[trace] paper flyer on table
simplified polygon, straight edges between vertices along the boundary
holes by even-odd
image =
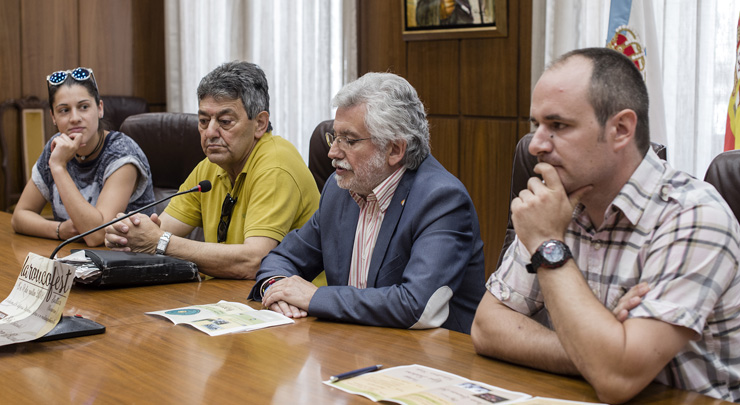
[[[187,324],[211,336],[215,336],[233,333],[249,331],[269,327],[294,323],[292,319],[273,311],[267,310],[256,310],[242,303],[222,301],[215,304],[197,305],[168,310],[148,312],[146,314],[162,316],[177,324]]]
[[[29,252],[25,260],[15,285],[9,296],[0,303],[0,345],[5,345],[33,340],[46,334],[57,324],[61,316],[72,286],[74,277],[74,267]]]
[[[597,403],[565,400],[551,398],[541,397],[532,397],[534,398],[527,399],[517,403],[517,405],[581,405],[608,405],[603,403]]]
[[[459,404],[466,405],[495,403],[500,404],[510,404],[526,398],[532,398],[528,394],[511,391],[466,379],[456,375],[432,368],[419,365],[409,365],[390,368],[335,382],[324,381],[325,384],[335,387],[347,392],[364,396],[376,402],[383,401],[393,402],[406,405],[447,404]]]

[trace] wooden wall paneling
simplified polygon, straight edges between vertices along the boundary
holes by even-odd
[[[429,114],[441,115],[459,115],[459,40],[447,40],[445,41],[410,41],[407,46],[407,78],[417,91]]]
[[[35,96],[41,100],[48,100],[46,76],[54,71],[73,68],[79,66],[78,29],[78,0],[47,1],[43,0],[24,0],[19,3],[20,19],[21,46],[16,56],[20,61],[20,67],[17,72],[21,79],[21,93],[16,98]],[[21,143],[17,143],[14,149],[7,151],[15,157],[13,165],[8,168],[14,171],[13,179],[18,184],[11,184],[11,189],[15,192],[20,192],[27,181],[23,176]],[[45,135],[48,140],[56,131],[49,114],[45,116]],[[16,135],[21,130],[16,126]],[[18,115],[14,119],[19,120]]]
[[[466,39],[460,41],[460,87],[465,90],[460,93],[461,111],[462,115],[498,117],[516,117],[518,112],[518,91],[519,51],[519,1],[508,1],[508,7],[509,33],[507,37],[500,38]]]
[[[405,77],[407,72],[406,57],[406,42],[403,41],[402,30],[401,0],[390,1],[386,0],[358,0],[358,19],[359,23],[358,32],[358,72],[360,76],[368,72],[382,72],[389,71]]]
[[[460,145],[460,179],[466,186],[475,205],[479,218],[481,233],[485,246],[486,278],[494,271],[504,239],[508,216],[511,170],[513,162],[513,154],[517,140],[517,122],[512,120],[474,119],[465,119],[461,122]]]
[[[458,118],[428,116],[430,128],[430,139],[432,154],[446,169],[454,175],[459,178],[459,149]]]
[[[133,39],[133,96],[145,98],[148,102],[151,111],[166,111],[166,84],[165,61],[165,29],[164,0],[133,0],[132,5]]]
[[[517,0],[519,7],[519,16],[518,20],[519,36],[518,45],[519,51],[518,74],[518,86],[519,94],[518,101],[519,117],[528,117],[529,113],[531,97],[532,63],[532,24],[533,6],[531,0]]]
[[[19,114],[15,108],[10,107],[8,108],[0,109],[0,121],[4,147],[0,151],[3,161],[2,173],[0,179],[0,209],[7,210],[8,208],[5,203],[6,199],[6,183],[11,195],[20,188],[24,181],[22,173],[22,159],[20,150],[22,149],[19,138],[15,135],[20,131],[19,118]],[[1,102],[9,101],[13,99],[5,96]]]
[[[79,0],[80,58],[80,65],[93,68],[99,88],[101,94],[109,95],[132,96],[133,92],[132,9],[131,0],[119,0],[115,1],[99,0]]]
[[[524,135],[528,134],[532,130],[530,121],[527,119],[520,119],[518,122],[517,136],[518,138],[516,139],[521,139]]]
[[[21,45],[20,10],[20,0],[0,0],[0,56],[0,73],[0,102],[7,99],[19,97],[21,94],[21,84],[22,74],[21,61],[19,57]]]
[[[20,0],[0,0],[0,56],[0,93],[0,103],[20,97],[21,93],[22,69],[20,55],[21,42],[20,13]],[[7,158],[8,168],[16,168],[16,171],[8,171],[16,175],[20,167],[18,148],[17,138],[10,135],[18,132],[18,116],[15,110],[6,110],[0,119],[2,133],[6,138],[6,150],[0,150],[3,159]],[[0,177],[0,202],[5,201],[5,172]],[[20,176],[14,176],[18,177],[10,184],[16,186],[21,181]]]
[[[71,69],[79,66],[78,25],[78,0],[60,0],[56,1],[38,0],[23,0],[21,4],[21,59],[23,76],[22,85],[23,96],[35,96],[41,99],[48,99],[46,76],[53,71],[64,69]]]

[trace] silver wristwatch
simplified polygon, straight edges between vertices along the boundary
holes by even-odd
[[[172,235],[170,232],[164,232],[162,236],[160,238],[157,245],[156,250],[156,254],[163,255],[165,254],[165,251],[170,241],[170,239]]]

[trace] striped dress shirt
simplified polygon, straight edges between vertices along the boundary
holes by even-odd
[[[367,288],[367,277],[374,248],[385,213],[391,201],[399,183],[406,169],[402,166],[377,186],[365,199],[355,192],[349,192],[360,207],[360,211],[354,240],[352,257],[349,275],[348,285],[359,288]]]
[[[648,283],[650,290],[640,305],[628,313],[631,318],[651,318],[693,330],[696,334],[656,377],[656,381],[682,389],[694,391],[731,401],[740,401],[740,279],[738,271],[740,227],[730,208],[712,186],[674,169],[659,159],[651,149],[607,210],[601,227],[596,230],[581,205],[577,208],[566,232],[565,241],[572,251],[576,263],[597,299],[609,310],[614,309],[619,299],[632,287],[643,281]],[[551,328],[550,318],[535,274],[528,274],[524,267],[531,260],[528,251],[517,239],[507,251],[501,266],[489,279],[486,286],[491,293],[510,308],[532,317]]]

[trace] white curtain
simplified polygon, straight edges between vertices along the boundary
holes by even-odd
[[[270,88],[270,117],[275,133],[291,141],[307,161],[309,139],[314,127],[321,121],[333,118],[331,99],[343,85],[357,77],[356,20],[355,0],[308,0],[304,1],[284,0],[165,0],[166,26],[167,100],[169,112],[197,112],[196,88],[201,78],[220,64],[233,60],[245,60],[258,64],[265,72]]]
[[[722,152],[728,104],[734,80],[736,37],[740,2],[733,0],[633,0],[633,4],[649,1],[652,5],[657,33],[663,83],[663,95],[666,124],[665,131],[669,164],[702,179],[710,162],[718,154]],[[547,63],[567,51],[584,47],[605,46],[610,5],[610,0],[534,0],[532,74],[534,85]]]

